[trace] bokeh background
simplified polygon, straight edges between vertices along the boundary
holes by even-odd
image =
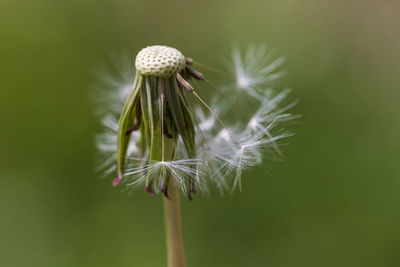
[[[197,196],[193,202],[183,201],[184,230],[189,267],[204,266],[228,267],[241,266],[333,266],[349,267],[362,266],[400,266],[400,90],[399,82],[400,52],[400,2],[395,0],[367,1],[289,0],[205,1],[49,0],[0,0],[0,17],[0,266],[6,267],[87,266],[166,266],[165,244],[161,199],[144,193],[141,188],[130,194],[111,187],[111,180],[102,180],[92,171],[95,159],[93,135],[100,128],[93,114],[91,91],[95,69],[108,60],[110,55],[124,53],[135,55],[138,50],[150,44],[164,44],[179,48],[186,54],[217,67],[224,67],[221,60],[230,55],[232,44],[266,44],[287,57],[288,83],[294,90],[293,97],[302,100],[292,111],[303,116],[299,123],[292,127],[296,135],[286,142],[284,162],[266,162],[269,174],[258,167],[245,173],[242,193],[222,197],[215,191],[209,197]]]

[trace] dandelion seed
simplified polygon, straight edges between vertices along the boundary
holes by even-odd
[[[129,60],[128,55],[122,55],[111,58],[114,75],[110,75],[105,69],[104,67],[96,71],[96,78],[97,76],[99,81],[95,87],[95,96],[97,107],[95,111],[97,116],[106,116],[110,114],[119,114],[121,110],[121,106],[123,106],[132,88],[132,84],[134,79],[134,68]]]
[[[273,128],[278,122],[286,122],[298,118],[298,116],[293,115],[289,113],[284,113],[294,106],[297,102],[292,102],[286,105],[282,106],[280,105],[286,98],[290,91],[289,89],[286,89],[273,96],[265,97],[260,106],[254,115],[250,119],[248,123],[248,129],[252,132],[263,131],[268,138],[272,139],[273,135],[269,130],[264,127],[272,123],[269,128]],[[277,153],[281,156],[282,154],[280,150],[274,142],[272,145]]]
[[[285,57],[274,58],[274,53],[266,51],[265,47],[259,46],[251,46],[246,52],[244,56],[240,52],[239,48],[235,48],[232,54],[233,68],[232,70],[236,79],[236,88],[245,92],[256,99],[262,100],[265,94],[263,92],[275,82],[284,76],[285,72],[283,71],[279,71],[279,69],[285,61]]]

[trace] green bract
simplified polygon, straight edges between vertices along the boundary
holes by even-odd
[[[119,120],[117,158],[117,177],[113,184],[118,184],[122,179],[124,169],[129,160],[126,155],[132,131],[141,131],[139,146],[142,156],[147,158],[148,163],[170,161],[174,160],[177,144],[180,138],[189,157],[194,157],[196,154],[194,122],[184,92],[185,88],[177,81],[176,75],[182,74],[185,62],[182,54],[175,49],[162,46],[154,46],[143,49],[138,55],[136,61],[137,70],[133,88],[125,104]],[[158,179],[156,184],[161,184],[160,190],[164,191],[168,184],[168,173],[154,174],[151,169],[147,172],[146,183],[146,190],[152,193],[154,180]],[[194,183],[189,181],[189,188],[194,188]]]

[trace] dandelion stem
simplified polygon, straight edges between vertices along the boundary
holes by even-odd
[[[168,188],[168,194],[170,198],[163,198],[164,204],[165,221],[166,231],[166,235],[168,259],[168,267],[186,267],[186,261],[185,257],[183,235],[181,218],[180,195],[180,188],[176,183],[175,179],[171,179]]]
[[[164,162],[165,157],[164,154],[165,154],[164,147],[164,106],[165,96],[164,92],[165,88],[165,81],[163,80],[161,80],[161,99],[160,97],[161,106],[160,111],[161,109],[161,132],[162,150],[162,161]]]

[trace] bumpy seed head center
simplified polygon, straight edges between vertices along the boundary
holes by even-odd
[[[138,73],[145,76],[168,77],[173,75],[183,70],[185,66],[185,58],[181,52],[174,48],[169,47],[165,46],[153,45],[155,46],[149,46],[141,50],[136,57],[135,66]]]

